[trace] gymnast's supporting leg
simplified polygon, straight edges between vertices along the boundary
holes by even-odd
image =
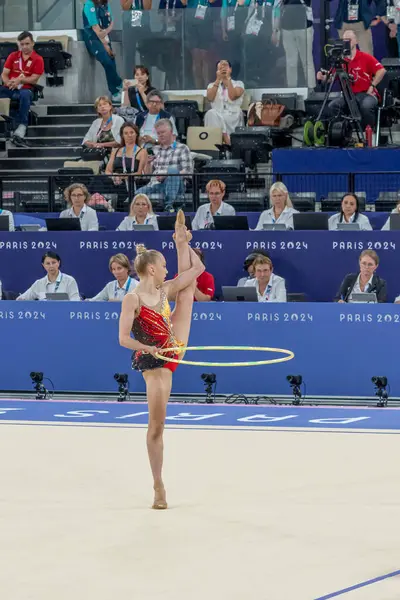
[[[162,478],[163,454],[163,436],[166,414],[166,408],[170,396],[172,384],[172,372],[166,368],[159,368],[157,369],[145,371],[143,374],[146,384],[148,405],[149,409],[149,418],[147,436],[147,447],[154,483],[154,498],[153,509],[167,509],[166,494]]]
[[[171,319],[176,337],[186,346],[188,342],[190,329],[195,288],[196,286],[196,279],[194,278],[192,284],[179,292],[176,299],[175,306]],[[201,269],[202,265],[200,258],[193,252],[188,243],[188,239],[191,235],[186,229],[184,224],[185,222],[183,211],[178,211],[175,229],[175,241],[177,250],[178,266],[178,274],[188,270],[193,266],[198,265]]]

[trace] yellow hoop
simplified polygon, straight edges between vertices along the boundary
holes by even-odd
[[[291,360],[295,356],[293,352],[289,350],[276,348],[260,347],[234,346],[199,346],[195,347],[180,347],[166,348],[159,351],[161,352],[156,354],[157,357],[167,362],[196,366],[225,367],[235,367],[256,366],[279,363]],[[256,361],[244,362],[221,363],[217,362],[203,362],[183,360],[166,357],[159,354],[162,352],[170,352],[181,353],[189,350],[196,351],[210,350],[247,351],[274,352],[287,355],[276,359]]]

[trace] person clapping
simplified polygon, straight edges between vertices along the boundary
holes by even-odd
[[[133,290],[138,285],[138,281],[133,278],[130,274],[131,270],[131,265],[127,256],[121,253],[119,253],[111,257],[109,261],[109,268],[115,279],[115,281],[111,281],[94,297],[87,300],[92,301],[114,301],[121,302],[127,293]]]

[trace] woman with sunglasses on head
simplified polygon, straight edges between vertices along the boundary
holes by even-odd
[[[117,231],[132,231],[135,225],[151,225],[154,230],[159,230],[158,225],[157,218],[153,211],[151,202],[149,198],[146,194],[138,193],[131,202],[129,215],[123,219],[123,220],[117,228]]]
[[[172,373],[178,368],[176,363],[166,362],[156,356],[160,349],[175,348],[184,348],[188,342],[191,323],[194,293],[197,279],[205,268],[200,259],[189,245],[191,234],[186,230],[184,213],[180,210],[177,215],[174,238],[177,250],[178,266],[178,277],[169,281],[165,281],[167,272],[165,259],[161,253],[155,250],[147,250],[142,246],[137,246],[137,256],[134,263],[134,269],[139,277],[139,284],[134,291],[127,294],[123,300],[120,320],[119,339],[121,345],[133,351],[133,368],[142,372],[145,381],[149,412],[149,422],[147,436],[147,445],[154,484],[154,509],[167,509],[166,494],[162,477],[163,453],[163,435],[166,412],[172,385]],[[174,351],[163,355],[177,359],[182,358],[183,352]],[[172,314],[168,300],[175,301],[175,307]]]

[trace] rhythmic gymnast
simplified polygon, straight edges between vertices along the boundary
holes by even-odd
[[[163,435],[167,404],[170,396],[172,384],[172,374],[179,365],[158,359],[155,354],[161,349],[187,346],[189,336],[196,280],[205,268],[199,257],[188,245],[192,235],[186,230],[184,213],[180,210],[176,218],[174,239],[176,244],[178,264],[178,278],[165,282],[167,272],[165,259],[161,253],[155,250],[147,250],[142,246],[137,246],[137,255],[133,267],[141,280],[135,290],[127,294],[123,300],[119,331],[119,341],[121,345],[134,351],[132,367],[142,372],[146,385],[146,391],[149,410],[149,418],[147,436],[147,447],[154,483],[154,498],[153,509],[167,509],[166,494],[162,477],[163,453]],[[172,358],[182,358],[183,352],[177,354],[173,353],[162,353]],[[175,301],[175,308],[171,315],[169,300]]]

